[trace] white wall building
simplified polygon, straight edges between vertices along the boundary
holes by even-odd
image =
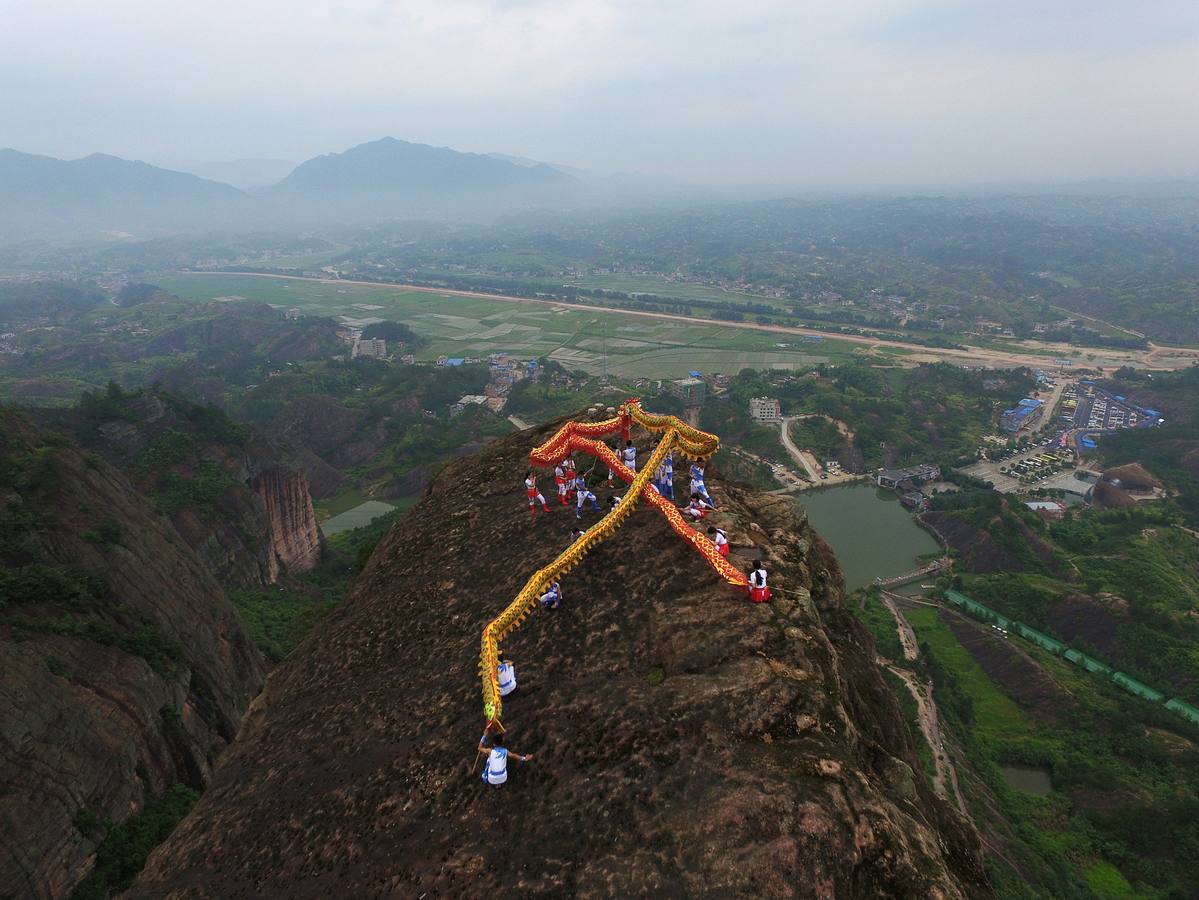
[[[387,356],[386,340],[381,338],[374,339],[360,339],[355,342],[351,354],[352,358],[365,357],[383,358]]]
[[[751,398],[749,402],[749,416],[756,421],[768,423],[776,423],[782,420],[780,401],[775,398]]]

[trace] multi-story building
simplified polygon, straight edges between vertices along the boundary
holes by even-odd
[[[386,344],[386,339],[379,338],[371,339],[360,339],[353,346],[351,354],[351,358],[366,357],[381,358],[386,357],[387,353]]]
[[[1015,433],[1034,424],[1040,419],[1043,412],[1043,402],[1037,399],[1025,398],[1020,401],[1017,406],[1002,413],[1000,420],[1000,427],[1004,432]]]
[[[756,421],[767,423],[777,423],[782,419],[780,401],[776,398],[756,397],[749,400],[749,416]]]
[[[702,405],[705,398],[706,384],[701,378],[689,377],[671,382],[670,392],[682,399],[687,406],[697,407]]]

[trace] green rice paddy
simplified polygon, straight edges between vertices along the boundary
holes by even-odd
[[[608,372],[626,378],[680,378],[690,370],[734,373],[745,367],[803,370],[817,364],[862,354],[861,346],[830,338],[808,342],[797,336],[732,327],[717,323],[659,320],[616,311],[580,310],[567,304],[551,305],[408,290],[404,288],[229,274],[172,274],[155,277],[156,284],[180,297],[201,302],[234,298],[300,309],[305,315],[340,316],[361,324],[376,318],[404,322],[430,342],[416,356],[425,362],[440,357],[479,357],[505,352],[521,357],[550,357],[569,369],[596,374],[602,372],[606,350]]]

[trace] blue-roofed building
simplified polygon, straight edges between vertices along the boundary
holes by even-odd
[[[688,374],[692,378],[702,378],[702,373],[696,370],[690,370]]]
[[[1000,419],[1000,427],[1004,432],[1015,433],[1024,428],[1029,427],[1038,421],[1043,411],[1043,402],[1039,400],[1030,398],[1024,398],[1013,408],[1003,412]]]
[[[455,367],[464,365],[466,359],[462,358],[447,358],[446,365]]]

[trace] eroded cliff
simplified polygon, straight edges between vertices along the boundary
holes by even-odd
[[[503,647],[519,668],[520,690],[504,706],[510,747],[537,756],[498,790],[483,786],[471,765],[482,724],[477,672],[480,629],[568,540],[574,512],[560,507],[531,521],[519,485],[531,447],[549,434],[539,430],[509,437],[444,469],[419,505],[381,542],[352,596],[274,672],[201,803],[153,857],[129,896],[191,898],[373,896],[845,896],[962,897],[988,894],[974,830],[927,789],[896,701],[877,670],[870,638],[841,604],[842,582],[834,557],[789,502],[711,480],[736,555],[765,559],[778,592],[773,604],[753,605],[724,583],[645,505],[564,580],[565,605],[533,616]]]

